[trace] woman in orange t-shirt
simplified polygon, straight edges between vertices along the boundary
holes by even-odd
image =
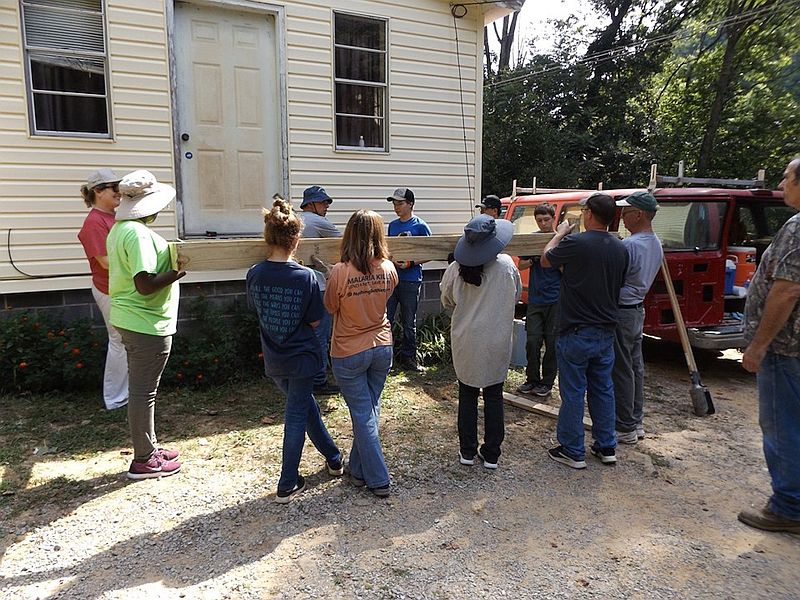
[[[334,321],[331,351],[332,369],[350,411],[354,437],[348,467],[351,482],[358,487],[366,486],[378,497],[388,497],[390,481],[379,438],[380,397],[392,362],[392,341],[391,326],[386,315],[386,304],[398,282],[397,270],[389,259],[384,234],[384,223],[380,215],[372,211],[360,210],[351,216],[346,227],[341,246],[341,261],[332,268],[324,298],[325,307],[333,315]]]

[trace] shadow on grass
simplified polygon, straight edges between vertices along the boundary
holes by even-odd
[[[3,409],[0,421],[0,466],[5,466],[5,474],[0,484],[0,510],[7,515],[17,513],[43,502],[57,505],[82,495],[80,486],[85,482],[70,480],[76,485],[71,492],[48,496],[48,486],[58,485],[59,479],[28,489],[36,463],[53,460],[79,459],[119,449],[126,456],[131,450],[126,408],[106,412],[96,399],[84,394],[51,394],[0,397]],[[239,431],[262,427],[261,419],[266,417],[275,422],[283,421],[283,397],[271,381],[255,379],[207,389],[179,389],[160,393],[156,405],[156,430],[161,444],[170,445],[201,436],[210,436],[235,430]],[[110,478],[123,477],[121,473]]]
[[[0,487],[0,514],[9,517],[38,506],[63,507],[73,506],[79,497],[87,501],[116,488],[105,485],[117,480],[126,481],[122,472],[85,481],[59,477],[37,486],[29,488],[36,463],[54,460],[81,459],[116,450],[127,456],[131,449],[126,409],[105,411],[96,399],[83,394],[59,394],[0,397],[3,411],[0,421],[0,465],[5,465],[6,471]],[[266,424],[277,425],[283,422],[284,397],[271,380],[257,378],[212,388],[177,389],[160,393],[156,405],[156,428],[160,445],[181,447],[181,442],[233,432],[244,432],[262,427]],[[399,404],[408,404],[409,423],[413,423],[413,402],[409,402],[404,393],[406,389],[428,394],[444,407],[449,401],[440,391],[455,379],[450,364],[431,367],[426,373],[391,372],[383,398],[387,407],[397,407],[400,412],[405,412]],[[342,405],[341,397],[324,397],[318,400],[324,414]]]

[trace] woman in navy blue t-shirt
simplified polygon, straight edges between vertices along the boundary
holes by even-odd
[[[292,260],[303,226],[289,203],[283,200],[276,200],[271,210],[264,212],[265,229],[264,236],[270,251],[268,259],[250,269],[246,278],[248,302],[257,312],[266,375],[270,376],[286,396],[282,467],[276,498],[277,503],[288,503],[293,496],[305,489],[305,479],[297,473],[306,435],[325,458],[328,472],[332,475],[342,475],[341,453],[326,429],[313,393],[314,376],[322,367],[322,353],[314,331],[324,313],[320,290],[314,272]]]

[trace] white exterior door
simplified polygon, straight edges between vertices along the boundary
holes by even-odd
[[[187,236],[215,233],[219,235],[249,235],[263,232],[262,207],[270,205],[273,194],[283,191],[279,81],[275,16],[268,13],[240,11],[176,2],[174,51],[176,56],[179,164],[184,231]]]

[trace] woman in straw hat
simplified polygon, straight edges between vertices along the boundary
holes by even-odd
[[[159,214],[176,196],[175,188],[158,182],[151,172],[139,170],[126,175],[119,183],[121,198],[116,214],[116,223],[109,233],[107,243],[110,271],[111,323],[120,333],[127,352],[130,378],[129,389],[128,418],[134,449],[134,457],[127,474],[130,479],[154,478],[171,475],[179,471],[178,452],[157,446],[154,422],[155,403],[159,382],[170,353],[172,338],[176,330],[179,295],[178,280],[186,274],[173,263],[168,243],[149,227]]]
[[[440,285],[442,306],[453,310],[451,325],[451,338],[453,362],[459,383],[458,427],[460,446],[459,458],[462,465],[472,466],[477,454],[487,469],[496,469],[504,437],[503,390],[512,351],[514,308],[521,295],[521,282],[518,270],[508,255],[500,253],[513,237],[513,224],[506,220],[496,220],[486,215],[478,215],[467,224],[454,252],[455,261],[450,264],[444,274]],[[477,399],[483,389],[485,425],[484,443],[479,449],[477,431]]]
[[[384,222],[376,212],[360,209],[349,218],[341,245],[341,260],[332,269],[325,294],[325,306],[334,317],[333,338],[331,352],[333,371],[349,409],[353,426],[353,442],[349,460],[349,474],[352,483],[358,487],[366,486],[377,497],[387,497],[390,492],[390,478],[382,450],[379,433],[380,399],[392,360],[392,339],[391,326],[386,313],[387,302],[398,283],[398,275],[394,265],[388,258],[389,254],[384,235]]]
[[[102,168],[89,175],[86,182],[80,190],[86,204],[90,209],[78,236],[89,262],[92,278],[91,291],[103,317],[108,333],[108,344],[103,383],[103,397],[106,408],[110,410],[125,406],[128,401],[128,371],[126,351],[120,335],[110,323],[109,266],[106,245],[108,233],[115,223],[115,211],[120,202],[118,186],[121,179],[109,168]]]
[[[266,375],[270,376],[286,397],[281,471],[275,501],[280,504],[288,503],[306,488],[305,478],[298,471],[306,435],[325,459],[329,475],[340,476],[343,472],[341,453],[325,427],[313,391],[315,377],[322,367],[323,359],[321,347],[314,331],[324,314],[321,292],[314,272],[292,260],[298,245],[303,224],[286,200],[276,199],[271,210],[264,210],[264,237],[269,249],[268,258],[250,269],[246,277],[248,302],[257,312]]]

